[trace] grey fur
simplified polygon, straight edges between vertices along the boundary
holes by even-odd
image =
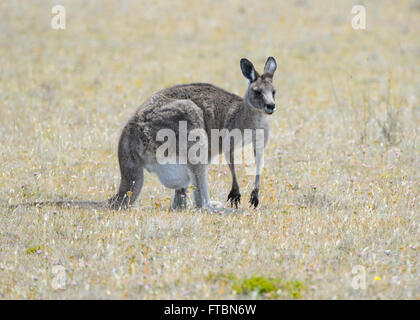
[[[213,205],[210,200],[207,182],[207,165],[186,163],[185,167],[170,167],[157,164],[156,159],[156,151],[163,142],[157,141],[156,136],[159,129],[172,129],[179,140],[179,121],[187,121],[188,131],[195,129],[203,129],[207,134],[209,147],[211,144],[211,129],[263,129],[265,134],[264,147],[268,141],[269,127],[266,115],[275,112],[274,95],[272,80],[276,65],[274,58],[269,57],[265,65],[264,72],[260,77],[250,61],[246,59],[241,59],[241,68],[243,73],[249,80],[249,85],[243,98],[213,85],[205,83],[195,83],[178,85],[158,91],[146,100],[139,108],[125,126],[119,139],[118,154],[121,176],[120,186],[117,194],[108,201],[110,207],[116,209],[125,208],[130,205],[136,200],[142,189],[144,177],[143,173],[144,169],[157,173],[162,183],[176,190],[172,203],[172,208],[184,208],[186,204],[186,189],[191,183],[195,187],[193,198],[197,207],[213,209]],[[233,146],[226,155],[232,176],[232,187],[227,200],[237,207],[241,197],[235,171],[233,151]],[[251,194],[250,204],[256,207],[259,202],[258,198],[260,173],[257,172],[253,190]],[[169,180],[171,172],[177,172],[173,180]],[[189,141],[186,148],[190,148],[193,143]],[[221,140],[218,149],[222,151]]]

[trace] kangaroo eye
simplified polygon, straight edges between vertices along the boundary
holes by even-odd
[[[256,96],[260,96],[262,92],[259,90],[254,90],[254,92]]]
[[[274,99],[276,92],[274,89],[272,93]]]

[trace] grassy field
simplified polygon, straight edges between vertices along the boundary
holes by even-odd
[[[158,6],[155,1],[60,1],[67,9],[66,30],[53,30],[50,25],[52,1],[7,1],[0,2],[0,297],[4,299],[128,298],[151,299],[227,299],[244,298],[267,299],[299,298],[304,299],[420,299],[419,223],[420,219],[420,100],[420,1],[365,1],[367,30],[353,30],[351,8],[359,1],[160,1]],[[202,213],[192,210],[173,212],[168,210],[172,192],[161,186],[155,176],[146,173],[144,187],[136,206],[127,211],[64,209],[51,207],[10,209],[8,204],[53,199],[105,200],[115,192],[119,182],[117,143],[121,129],[139,104],[155,91],[178,83],[209,82],[241,95],[247,87],[239,67],[239,58],[248,57],[260,71],[269,55],[276,57],[278,66],[274,81],[277,91],[278,110],[271,119],[271,139],[266,154],[259,210],[249,209],[247,204],[253,181],[241,165],[238,169],[244,212],[227,215]],[[231,179],[227,166],[214,165],[209,172],[211,199],[224,202],[230,189]],[[358,278],[367,287],[353,286]]]

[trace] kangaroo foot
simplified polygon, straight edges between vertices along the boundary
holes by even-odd
[[[123,196],[123,197],[117,194],[109,199],[108,201],[108,205],[111,210],[120,210],[127,209],[128,207],[128,198],[125,196]]]

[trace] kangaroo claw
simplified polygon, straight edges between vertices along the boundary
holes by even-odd
[[[241,199],[241,195],[239,191],[235,190],[232,189],[229,194],[227,200],[228,201],[230,201],[230,204],[232,208],[234,204],[237,209],[239,204]]]
[[[254,190],[251,192],[251,196],[249,201],[250,205],[250,207],[254,206],[254,208],[258,208],[257,207],[259,203],[258,194],[258,190]]]

